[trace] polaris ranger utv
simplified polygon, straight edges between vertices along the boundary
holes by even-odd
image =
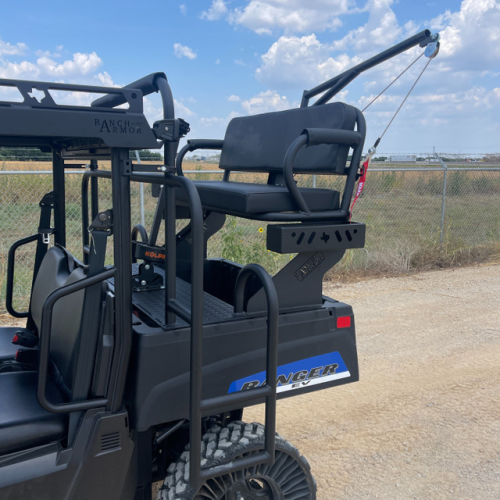
[[[327,102],[357,74],[411,47],[436,43],[428,30],[306,93],[299,109],[232,119],[223,140],[192,140],[177,154],[178,140],[190,130],[187,122],[175,118],[172,95],[165,74],[156,72],[121,89],[0,79],[0,88],[19,91],[24,102],[0,101],[0,146],[17,147],[35,146],[53,153],[53,190],[41,199],[39,233],[16,242],[9,251],[6,307],[13,317],[26,318],[26,328],[0,327],[0,496],[1,500],[123,499],[150,500],[153,482],[163,481],[158,499],[316,499],[316,486],[308,464],[298,451],[275,432],[276,400],[359,380],[352,307],[322,295],[323,275],[340,260],[347,249],[364,247],[365,225],[350,221],[350,203],[357,178],[366,131],[363,114],[351,105]],[[244,266],[227,260],[207,258],[207,241],[223,227],[227,215],[267,222],[267,247],[272,252],[297,255],[273,277],[255,263]],[[68,158],[90,162],[82,183],[82,254],[74,257],[66,248],[65,173]],[[183,155],[198,148],[221,150],[222,181],[191,182],[182,174]],[[13,304],[16,250],[36,242],[34,274],[29,311],[17,311]],[[151,183],[158,193],[158,206],[150,231],[131,224],[130,193],[132,182]],[[345,176],[345,191],[297,187],[295,173]],[[165,117],[150,127],[143,113],[143,96],[159,91]],[[152,167],[131,163],[130,150],[164,148],[164,164]],[[102,95],[89,106],[58,105],[55,96],[75,92]],[[265,402],[265,425],[242,422],[244,407]],[[268,174],[267,184],[230,181],[232,171]],[[104,179],[112,180],[112,207],[99,207],[99,188]],[[99,160],[111,160],[111,169],[99,169]],[[177,232],[176,220],[187,219],[187,225]],[[164,246],[157,242],[162,225],[165,236]],[[325,92],[311,107],[308,99]]]

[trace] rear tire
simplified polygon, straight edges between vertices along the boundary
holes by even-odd
[[[189,486],[189,446],[178,460],[169,466],[164,484],[158,492],[157,500],[315,500],[317,487],[308,463],[298,450],[276,433],[276,447],[275,462],[273,466],[259,465],[229,474],[225,474],[205,482],[198,491],[193,491]],[[264,426],[258,423],[246,424],[240,421],[236,421],[223,428],[213,427],[203,436],[202,447],[202,469],[206,469],[230,462],[238,457],[255,454],[264,447]]]

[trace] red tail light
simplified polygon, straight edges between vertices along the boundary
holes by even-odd
[[[338,317],[337,320],[337,328],[347,328],[351,326],[351,318],[350,316],[347,316],[343,317]]]

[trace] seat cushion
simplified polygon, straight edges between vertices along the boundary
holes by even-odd
[[[286,212],[297,211],[298,207],[293,202],[291,195],[286,187],[264,184],[258,184],[222,181],[196,181],[195,185],[199,193],[203,207],[216,211],[242,215],[275,212]],[[310,188],[301,188],[300,191],[311,211],[337,210],[339,206],[339,192],[334,190]],[[183,195],[179,194],[181,201]]]
[[[49,413],[41,407],[37,399],[37,372],[14,372],[12,373],[4,373],[0,375],[0,392],[1,396],[0,413],[0,455],[60,440],[65,437],[67,425],[67,415]],[[47,398],[55,404],[64,402],[62,395],[56,387],[49,381],[47,385]]]
[[[0,327],[0,362],[9,360],[13,360],[15,355],[17,351],[20,347],[16,345],[12,344],[12,340],[15,334],[20,331],[24,331],[28,332],[28,330],[18,327]]]

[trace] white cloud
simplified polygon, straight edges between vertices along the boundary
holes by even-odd
[[[5,55],[10,55],[8,56],[17,55],[23,55],[27,49],[27,45],[23,43],[18,43],[13,45],[0,39],[0,56]]]
[[[230,95],[227,99],[229,100],[227,101],[233,102],[237,102],[241,101],[241,98],[239,96],[235,95]]]
[[[433,26],[441,24],[441,50],[437,60],[442,61],[442,66],[447,66],[455,70],[478,72],[479,71],[487,71],[500,66],[500,3],[495,0],[463,0],[460,11],[453,13],[448,12],[432,21]]]
[[[193,132],[189,134],[191,138],[223,138],[228,124],[234,117],[241,116],[240,112],[232,111],[224,117],[215,116],[198,118],[191,128]]]
[[[197,54],[190,48],[186,46],[184,46],[179,43],[175,43],[174,46],[174,51],[175,55],[179,58],[185,57],[192,60],[196,58]]]
[[[334,58],[329,55],[331,48],[321,43],[314,34],[301,37],[290,37],[282,36],[270,48],[267,53],[261,56],[262,64],[256,71],[257,80],[270,86],[277,87],[289,86],[294,87],[314,86],[336,75],[354,63],[358,62],[358,58],[352,58],[344,53]]]
[[[221,61],[219,60],[221,59],[216,59],[215,64],[218,65],[219,65]]]
[[[190,118],[196,116],[196,113],[194,112],[181,102],[175,99],[174,100],[175,110],[176,116],[183,118]]]
[[[39,78],[41,72],[38,66],[28,61],[23,61],[19,63],[13,63],[8,61],[4,61],[0,60],[0,78],[21,79],[35,79]]]
[[[73,59],[65,61],[59,64],[49,57],[40,57],[37,61],[37,65],[40,69],[41,72],[54,78],[63,78],[78,75],[87,75],[96,71],[102,64],[101,58],[94,52],[90,53],[90,54],[78,53],[73,54]]]
[[[113,80],[109,74],[105,71],[96,75],[96,79],[99,81],[99,85],[111,87],[117,85],[113,83]]]
[[[333,30],[342,25],[339,16],[348,12],[351,2],[347,0],[310,0],[306,2],[302,0],[252,0],[243,8],[238,8],[231,12],[230,21],[235,24],[240,24],[260,34],[269,34],[278,29],[288,34],[295,33],[303,33],[315,31]]]
[[[496,138],[500,132],[500,128],[495,117],[500,113],[500,89],[487,90],[483,87],[475,87],[453,93],[439,92],[412,96],[396,118],[379,147],[379,151],[401,150],[401,146],[408,148],[407,144],[411,144],[412,151],[422,152],[431,150],[434,145],[441,151],[456,151],[474,147],[476,152],[498,149]],[[365,115],[369,125],[368,129],[369,133],[366,142],[367,147],[371,146],[375,140],[389,122],[401,100],[401,96],[384,96],[385,98],[371,106]]]
[[[61,57],[61,54],[57,52],[55,52],[53,53],[48,50],[37,50],[35,53],[37,57],[42,57],[57,58]]]
[[[161,101],[157,94],[151,94],[150,96],[144,97],[144,113],[150,125],[152,126],[154,122],[163,119],[163,109]],[[175,99],[174,100],[174,108],[176,117],[188,120],[196,116],[196,113],[190,109],[181,102]]]
[[[221,117],[201,117],[198,121],[198,126],[213,128],[211,127],[223,125],[226,123],[226,119]]]
[[[213,0],[211,7],[207,11],[203,11],[200,15],[201,19],[212,21],[220,19],[223,15],[227,13],[228,9],[224,0]]]
[[[320,42],[314,34],[300,37],[294,36],[281,36],[261,58],[261,65],[256,71],[256,79],[271,88],[310,88],[334,76],[430,25],[432,29],[441,29],[441,52],[430,65],[426,74],[416,89],[416,93],[431,91],[439,78],[439,86],[453,93],[477,82],[486,76],[495,77],[500,67],[500,2],[496,0],[463,0],[459,12],[448,12],[421,26],[409,20],[401,27],[391,7],[395,0],[369,0],[365,8],[369,15],[368,20],[365,24],[349,32],[346,36],[329,44]],[[416,47],[370,70],[363,77],[371,80],[362,80],[367,93],[378,92],[407,67],[423,50]],[[425,63],[423,59],[392,87],[391,92],[400,88],[408,89]],[[480,32],[481,43],[474,42]]]
[[[247,100],[242,101],[241,105],[245,112],[249,115],[257,114],[274,111],[280,111],[288,109],[292,107],[286,96],[282,96],[278,93],[272,90],[268,90],[258,94]]]
[[[376,51],[388,47],[396,42],[401,37],[403,30],[399,25],[395,14],[390,7],[394,2],[394,0],[369,0],[365,8],[369,13],[369,17],[367,23],[360,27],[351,31],[343,38],[333,43],[332,48],[335,50],[344,50],[351,47],[357,54]],[[413,30],[415,26],[411,23],[407,25],[408,29]]]
[[[179,7],[181,14],[186,15],[187,13],[187,6],[185,4],[181,4]]]
[[[243,60],[239,59],[235,59],[234,62],[237,65],[242,66],[246,66],[246,64]]]

